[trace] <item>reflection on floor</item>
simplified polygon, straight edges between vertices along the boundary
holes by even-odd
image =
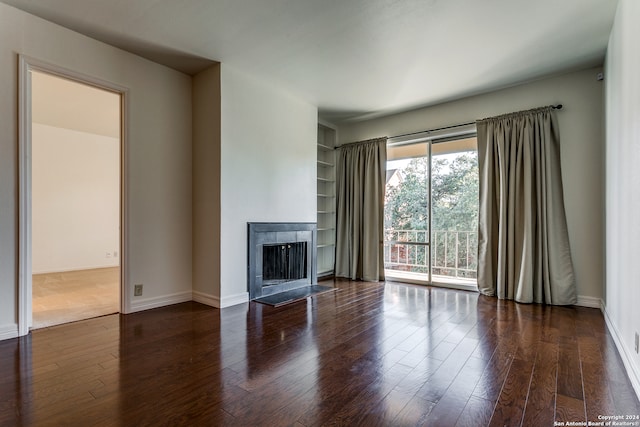
[[[33,275],[32,309],[33,313],[33,329],[41,328],[76,321],[119,312],[120,301],[119,278],[119,267],[75,271]]]
[[[599,425],[603,415],[640,415],[640,404],[600,309],[519,304],[470,292],[409,285],[337,280],[319,282],[340,289],[277,308],[249,301],[219,310],[193,301],[125,315],[112,315],[32,332],[29,339],[0,340],[0,426],[430,426],[445,427]]]

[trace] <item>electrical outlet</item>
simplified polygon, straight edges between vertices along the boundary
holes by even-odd
[[[635,349],[636,353],[639,353],[640,347],[640,337],[637,331],[635,334]]]
[[[114,251],[113,254],[114,257],[118,257],[118,252],[116,251]]]
[[[106,252],[106,258],[111,258],[111,253],[110,252]]]
[[[138,284],[134,285],[134,296],[142,296],[143,292],[143,284]]]

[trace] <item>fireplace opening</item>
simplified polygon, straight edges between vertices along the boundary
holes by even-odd
[[[303,279],[307,277],[307,262],[306,258],[307,252],[307,242],[292,242],[283,244],[263,245],[262,280],[262,287],[275,285],[290,281]]]
[[[295,289],[317,285],[316,250],[317,228],[316,223],[265,223],[249,222],[248,227],[248,240],[247,289],[251,300]]]

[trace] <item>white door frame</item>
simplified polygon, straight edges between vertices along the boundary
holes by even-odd
[[[127,313],[130,305],[128,287],[125,281],[126,275],[127,234],[126,219],[126,169],[125,156],[127,143],[128,89],[120,85],[87,75],[23,55],[19,55],[19,158],[18,162],[19,174],[19,202],[18,293],[18,336],[27,335],[32,325],[32,174],[32,108],[31,101],[32,91],[30,74],[32,70],[43,72],[119,94],[121,98],[120,165],[120,245],[119,249],[120,259],[120,313]]]

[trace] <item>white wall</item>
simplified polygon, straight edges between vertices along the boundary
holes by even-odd
[[[18,186],[17,182],[18,136],[18,53],[20,53],[129,88],[127,120],[129,124],[126,151],[126,213],[128,248],[123,261],[127,267],[125,285],[129,286],[124,301],[131,301],[127,311],[191,299],[192,203],[191,186],[191,77],[92,39],[0,3],[0,147],[0,339],[17,334],[18,275],[17,268]],[[144,283],[144,296],[134,298],[131,284]]]
[[[221,298],[221,307],[247,300],[247,222],[316,222],[316,168],[317,108],[300,100],[283,89],[274,86],[222,63],[221,68]]]
[[[565,107],[557,113],[560,128],[562,169],[566,210],[570,242],[576,275],[579,304],[599,307],[603,292],[604,269],[603,196],[603,89],[602,82],[596,81],[596,75],[602,69],[594,68],[545,79],[489,93],[383,118],[341,125],[339,131],[340,144],[382,136],[394,136],[412,132],[471,122],[482,118],[561,102]]]
[[[220,258],[221,254],[220,237],[221,230],[220,179],[221,170],[220,125],[220,64],[216,64],[194,76],[193,81],[193,208],[193,297],[195,301],[218,307],[220,306]]]
[[[638,53],[640,49],[640,3],[636,0],[620,0],[608,47],[606,62],[606,264],[606,316],[636,392],[640,397],[640,355],[634,351],[634,334],[640,333],[640,279],[638,267],[640,259],[640,59]]]
[[[33,274],[115,266],[119,266],[120,141],[116,138],[34,123],[32,124],[32,270]]]

